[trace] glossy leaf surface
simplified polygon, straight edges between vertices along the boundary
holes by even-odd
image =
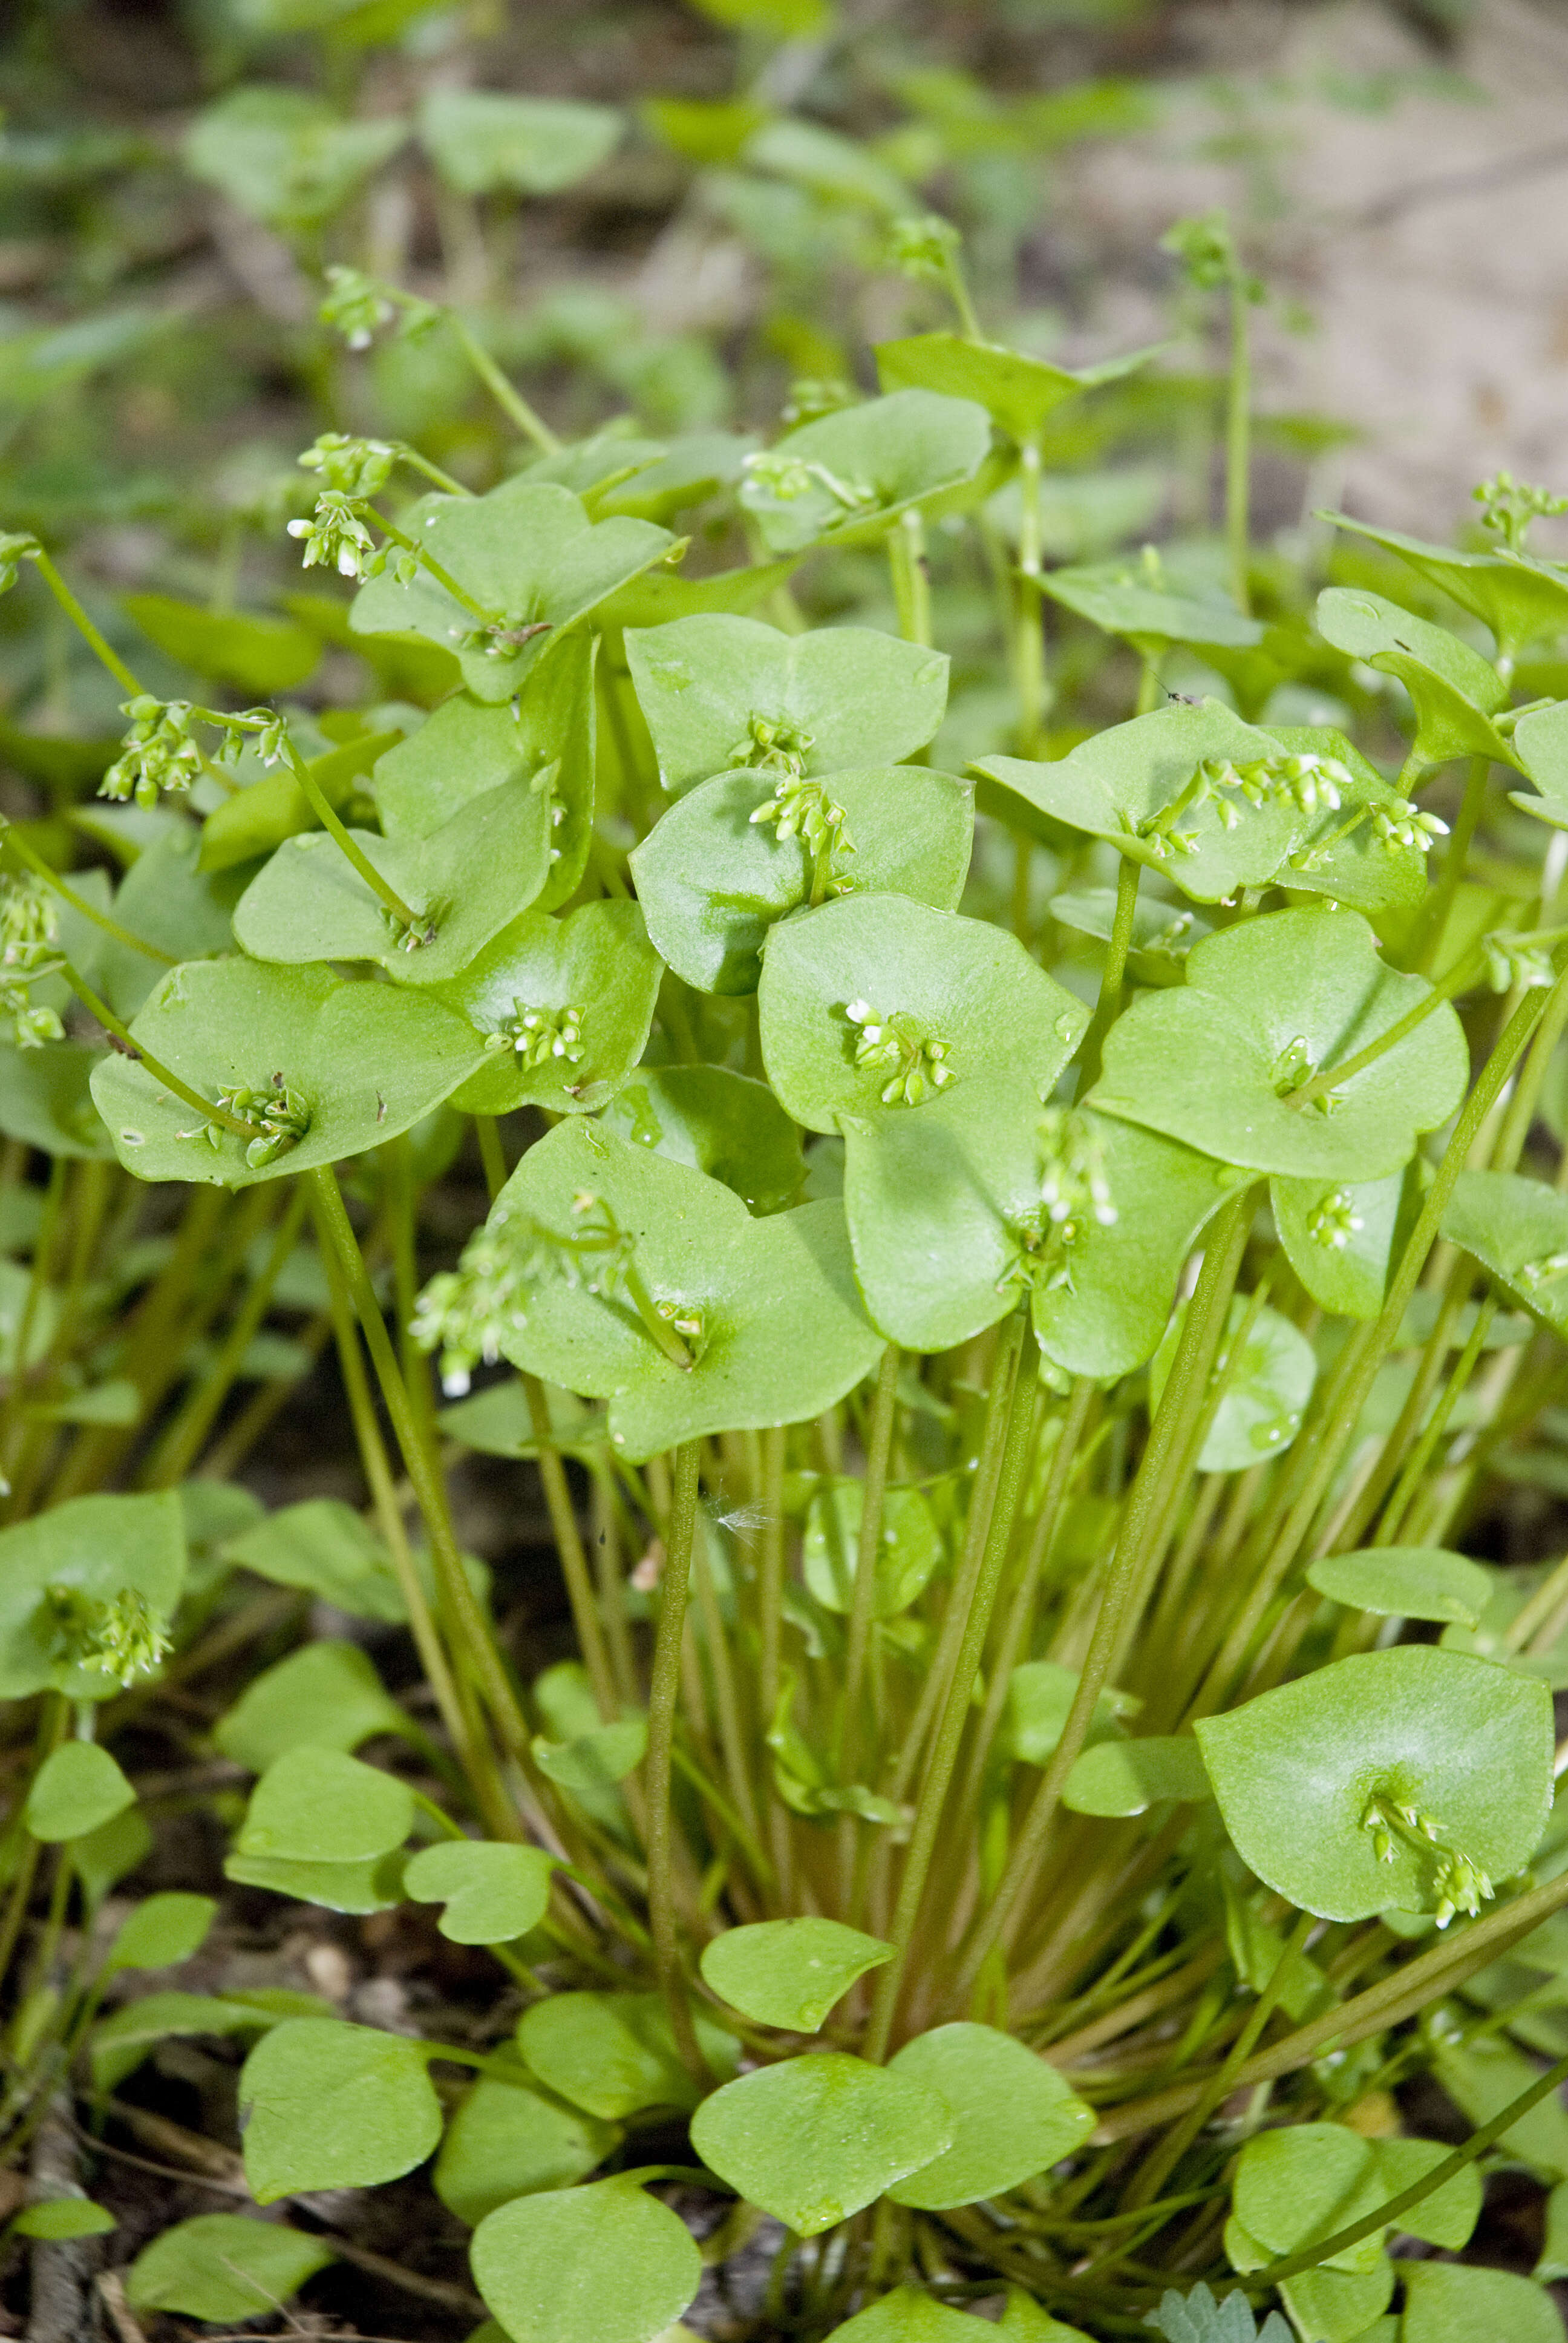
[[[729,2006],[759,2023],[805,2033],[816,2033],[833,2006],[859,1977],[891,1957],[892,1946],[832,1919],[809,1916],[753,1924],[726,1930],[705,1946],[701,1959],[703,1980]]]
[[[453,1096],[459,1111],[498,1114],[532,1104],[555,1114],[594,1111],[604,1105],[636,1065],[646,1046],[662,973],[660,959],[648,940],[641,910],[632,901],[603,900],[587,903],[560,920],[532,910],[511,920],[457,975],[439,985],[436,997],[467,1019],[487,1043],[486,1062]]]
[[[1093,2127],[1094,2116],[1054,2067],[1014,2038],[989,2026],[960,2022],[939,2026],[907,2042],[890,2061],[890,2071],[932,2090],[950,2111],[954,2127],[952,2141],[934,2160],[893,2184],[889,2193],[895,2202],[918,2208],[940,2209],[1000,2195],[1073,2153]]]
[[[956,2137],[956,2124],[943,2099],[926,2084],[841,2053],[811,2053],[749,2074],[704,2099],[691,2125],[692,2144],[709,2168],[801,2236],[814,2236],[835,2225],[940,2155]]]

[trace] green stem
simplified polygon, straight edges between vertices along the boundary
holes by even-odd
[[[903,512],[888,534],[887,546],[892,588],[902,637],[908,641],[929,647],[931,642],[931,609],[930,579],[925,558],[923,525],[919,512],[912,508]]]
[[[561,442],[507,378],[497,364],[455,312],[447,311],[447,322],[471,366],[511,422],[546,455],[559,453]]]
[[[1418,947],[1409,965],[1419,973],[1429,973],[1442,943],[1448,920],[1463,875],[1470,848],[1483,809],[1491,760],[1483,755],[1470,759],[1461,810],[1447,844],[1437,883],[1427,898],[1419,929]]]
[[[500,615],[478,602],[430,552],[424,541],[411,537],[384,517],[370,504],[364,506],[365,514],[390,540],[413,556],[427,571],[460,606],[485,626],[493,626],[504,622]]]
[[[1029,759],[1040,756],[1047,698],[1043,622],[1041,508],[1041,457],[1039,442],[1030,441],[1020,444],[1020,518],[1018,572],[1012,603],[1014,663],[1020,701],[1019,753]]]
[[[1359,1052],[1336,1066],[1320,1071],[1286,1096],[1284,1102],[1292,1108],[1304,1107],[1364,1071],[1406,1038],[1440,1007],[1465,990],[1473,982],[1483,957],[1483,947],[1474,947],[1423,999]]]
[[[59,973],[106,1032],[119,1041],[126,1054],[141,1064],[154,1080],[199,1114],[204,1123],[211,1122],[248,1141],[266,1135],[262,1127],[203,1097],[185,1082],[133,1038],[128,1029],[86,984],[68,960],[60,964]]]
[[[839,1780],[845,1785],[853,1781],[859,1753],[860,1708],[876,1592],[876,1568],[880,1548],[889,1461],[896,1421],[900,1354],[897,1345],[890,1344],[883,1353],[878,1372],[870,1423],[867,1439],[856,1566],[846,1644],[843,1697],[839,1748]]]
[[[578,1642],[602,1722],[615,1722],[620,1711],[584,1550],[559,1450],[555,1444],[545,1389],[538,1378],[525,1371],[521,1377],[538,1453],[538,1466]]]
[[[1133,936],[1141,864],[1124,856],[1119,861],[1116,905],[1097,1005],[1081,1049],[1078,1095],[1081,1100],[1099,1078],[1104,1040],[1121,1010],[1127,961]]]
[[[31,557],[53,596],[101,661],[132,699],[146,696],[144,687],[102,635],[46,553],[41,548]]]
[[[1250,488],[1251,359],[1246,287],[1233,276],[1230,288],[1231,357],[1226,436],[1226,526],[1233,599],[1243,613],[1250,611]]]
[[[369,860],[330,804],[291,740],[285,735],[285,754],[294,777],[321,824],[357,872],[404,930],[411,933],[419,927],[420,920]]]
[[[496,1116],[480,1114],[474,1117],[477,1144],[489,1202],[493,1204],[506,1184],[508,1175]]]
[[[665,1543],[666,1558],[649,1693],[645,1779],[648,1806],[647,1834],[648,1916],[657,1970],[678,2050],[694,2080],[706,2088],[712,2079],[696,2036],[680,1958],[673,1901],[673,1815],[671,1785],[675,1715],[680,1680],[680,1655],[689,1591],[699,1492],[699,1443],[685,1442],[676,1451],[673,1494]]]
[[[473,494],[465,485],[436,465],[407,443],[398,442],[397,450],[400,460],[427,478],[442,492],[461,498],[469,498]]]
[[[6,848],[75,911],[121,944],[166,966],[176,966],[176,958],[126,929],[73,889],[23,838],[14,826],[1,832]]]

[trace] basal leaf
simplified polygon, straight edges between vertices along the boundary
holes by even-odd
[[[26,1827],[35,1838],[48,1843],[67,1842],[88,1835],[134,1803],[136,1792],[108,1751],[92,1741],[72,1740],[62,1743],[43,1762],[27,1794],[25,1808]]]
[[[942,1557],[942,1541],[929,1502],[918,1488],[890,1485],[885,1490],[882,1528],[875,1565],[872,1616],[880,1620],[897,1616],[917,1600]],[[824,1480],[814,1493],[808,1510],[802,1543],[802,1574],[810,1594],[829,1611],[847,1615],[852,1608],[864,1484],[854,1478]]]
[[[312,1641],[252,1678],[240,1697],[212,1728],[215,1742],[225,1756],[259,1775],[287,1751],[305,1746],[327,1747],[347,1753],[376,1734],[408,1732],[407,1715],[387,1693],[368,1655],[355,1644],[327,1638]]]
[[[332,2244],[284,2225],[221,2212],[184,2220],[165,2230],[139,2254],[126,2279],[126,2299],[140,2312],[171,2312],[227,2326],[274,2313],[309,2277],[338,2258]]]
[[[674,1065],[642,1069],[620,1089],[602,1115],[603,1126],[675,1161],[692,1165],[733,1190],[754,1213],[767,1214],[781,1211],[799,1199],[807,1174],[799,1131],[766,1084],[718,1066]]]
[[[16,1699],[51,1687],[74,1700],[110,1698],[122,1689],[118,1678],[84,1655],[108,1621],[113,1606],[127,1593],[141,1599],[155,1620],[166,1623],[174,1614],[186,1579],[186,1555],[181,1503],[172,1492],[151,1494],[99,1494],[75,1498],[0,1532],[0,1698]]]
[[[556,1860],[538,1847],[453,1838],[423,1848],[408,1862],[404,1874],[405,1892],[416,1901],[445,1903],[438,1925],[442,1936],[460,1944],[502,1944],[523,1936],[538,1924],[548,1907],[550,1875]]]
[[[956,2121],[939,2094],[925,2083],[841,2053],[811,2053],[753,2072],[704,2099],[691,2124],[692,2144],[705,2163],[741,2194],[802,2236],[815,2236],[841,2221],[953,2145]]]
[[[1442,1222],[1442,1235],[1474,1256],[1524,1307],[1561,1335],[1568,1333],[1568,1198],[1543,1182],[1519,1174],[1481,1171],[1461,1172]]]
[[[192,1956],[204,1943],[218,1909],[211,1896],[171,1891],[146,1896],[120,1926],[106,1959],[106,1975],[127,1969],[154,1969],[175,1966]]]
[[[663,965],[647,936],[642,910],[635,902],[599,899],[558,920],[540,910],[526,910],[502,929],[464,969],[437,988],[436,997],[467,1019],[487,1043],[486,1063],[453,1096],[458,1111],[498,1115],[528,1103],[557,1114],[595,1111],[608,1101],[642,1056],[652,1021]]]
[[[1053,2066],[1015,2039],[990,2026],[955,2022],[915,2036],[894,2056],[889,2071],[924,2086],[944,2102],[953,2118],[953,2137],[944,2151],[917,2171],[894,2182],[889,2192],[894,2202],[920,2208],[940,2209],[1000,2195],[1075,2152],[1093,2127],[1094,2116]]]
[[[1306,1578],[1317,1592],[1340,1604],[1378,1615],[1430,1620],[1475,1626],[1493,1593],[1493,1576],[1485,1567],[1457,1554],[1437,1549],[1388,1546],[1322,1557],[1310,1565]]]
[[[1223,1376],[1222,1391],[1196,1464],[1204,1473],[1242,1472],[1287,1448],[1298,1433],[1317,1375],[1317,1358],[1305,1336],[1289,1321],[1265,1305],[1258,1310],[1239,1357],[1231,1358],[1231,1349],[1247,1312],[1247,1303],[1239,1296],[1232,1301],[1213,1373],[1217,1381]],[[1151,1372],[1151,1406],[1157,1409],[1179,1339],[1184,1306],[1157,1352]]]
[[[342,1752],[316,1745],[290,1749],[273,1762],[257,1783],[235,1848],[243,1856],[321,1864],[372,1862],[401,1845],[413,1824],[413,1794],[403,1782]]]
[[[700,1963],[703,1979],[724,2002],[759,2023],[809,2034],[817,2032],[830,2010],[859,1977],[890,1959],[893,1948],[879,1939],[830,1919],[811,1916],[763,1922],[730,1928],[711,1939],[704,1948]]]
[[[263,2037],[246,2059],[239,2084],[246,2178],[259,2204],[314,2189],[369,2187],[400,2177],[427,2157],[440,2138],[443,2119],[421,2046],[399,2036],[334,2020],[300,2018],[284,2021]]]
[[[275,1583],[305,1589],[352,1615],[398,1624],[407,1619],[407,1605],[384,1543],[359,1513],[337,1499],[316,1498],[279,1509],[250,1525],[224,1544],[225,1558]]]
[[[567,2187],[585,2178],[613,2150],[621,2137],[618,2128],[568,2106],[532,2083],[519,2067],[515,2081],[485,2075],[475,2083],[449,2123],[431,2178],[437,2194],[447,2207],[471,2227],[511,2198]]]
[[[566,1992],[534,2003],[518,2022],[518,2045],[531,2073],[558,2096],[601,2120],[615,2121],[657,2106],[687,2110],[696,2106],[699,2093],[677,2048],[662,1996],[649,1993]],[[710,2067],[721,2076],[733,2072],[739,2046],[718,2026],[699,2013],[695,2017],[699,2039]]]
[[[1069,1775],[1062,1793],[1063,1805],[1076,1813],[1114,1817],[1136,1816],[1160,1802],[1203,1803],[1213,1795],[1197,1744],[1186,1735],[1155,1735],[1130,1739],[1108,1738],[1083,1751]]]
[[[475,2276],[482,2294],[513,2343],[578,2343],[590,2332],[598,2343],[653,2343],[693,2300],[702,2274],[697,2242],[677,2215],[627,2177],[518,2197],[487,2215],[476,2232],[471,2250]]]

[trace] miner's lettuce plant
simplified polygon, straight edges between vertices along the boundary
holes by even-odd
[[[1271,614],[1247,542],[1246,279],[1222,222],[1191,223],[1177,248],[1233,315],[1228,568],[1204,546],[1050,568],[1041,550],[1051,416],[1139,376],[1149,352],[1076,375],[982,337],[946,224],[910,217],[893,239],[903,265],[956,293],[959,325],[884,345],[876,397],[848,390],[731,461],[608,433],[562,447],[464,326],[468,357],[523,436],[509,473],[478,493],[403,441],[327,434],[307,450],[296,551],[353,586],[338,636],[417,679],[327,733],[277,697],[244,708],[159,697],[100,631],[35,536],[5,539],[7,576],[48,590],[116,679],[126,729],[100,769],[125,876],[77,869],[47,823],[5,831],[1,1123],[6,1134],[0,1684],[34,1735],[5,1840],[5,1954],[27,1945],[5,2046],[5,2117],[19,2154],[68,2072],[100,2102],[176,2035],[240,2045],[246,2180],[260,2204],[388,2182],[418,2168],[471,2237],[474,2285],[512,2343],[644,2343],[684,2330],[705,2258],[667,2192],[701,2190],[726,2207],[708,2259],[760,2236],[773,2260],[756,2335],[963,2343],[986,2297],[1008,2336],[1170,2340],[1456,2343],[1558,2331],[1533,2280],[1388,2253],[1398,2237],[1462,2250],[1499,2160],[1568,2188],[1561,1997],[1568,1888],[1550,1694],[1568,1682],[1568,1567],[1490,1562],[1482,1504],[1493,1475],[1560,1474],[1568,1203],[1542,1131],[1563,1126],[1568,705],[1539,646],[1568,626],[1568,576],[1525,533],[1554,500],[1501,478],[1485,490],[1494,550],[1454,552],[1377,530],[1378,578]],[[118,1973],[187,1958],[212,1916],[204,1898],[150,1898],[104,1956],[60,1951],[148,1843],[118,1726],[218,1635],[233,1573],[367,1620],[408,1626],[431,1704],[421,1725],[348,1639],[306,1640],[254,1677],[213,1735],[253,1785],[230,1823],[229,1878],[344,1915],[421,1906],[447,1939],[489,1953],[500,2019],[478,2046],[379,2031],[298,1994],[104,1996]],[[283,1296],[336,1351],[371,1503],[262,1507],[236,1476],[266,1410],[227,1405]],[[446,1471],[464,1448],[530,1463],[545,1492],[578,1653],[525,1682],[454,1523]],[[179,2223],[135,2263],[133,2305],[230,2322],[285,2298],[334,2258],[332,2239],[219,2214]],[[447,91],[419,133],[449,177],[527,187],[602,156],[614,121]],[[944,591],[961,547],[990,557],[1014,714],[976,764],[948,751]],[[1132,650],[1123,721],[1054,729],[1045,605]],[[276,90],[209,115],[192,162],[226,184],[304,131]],[[338,267],[324,314],[352,347],[441,324],[413,295]],[[489,1186],[488,1215],[429,1276],[419,1200],[468,1142]],[[886,562],[888,626],[807,623],[811,561]],[[1394,2085],[1432,2067],[1474,2127],[1457,2149],[1402,2136]],[[112,1340],[104,1296],[150,1182],[173,1217]],[[254,673],[276,621],[230,618],[222,660]],[[737,549],[725,568],[665,525],[698,507]],[[171,604],[147,618],[199,670],[211,638]],[[1198,645],[1208,693],[1168,691],[1161,662]],[[1302,722],[1296,680],[1330,678],[1337,720]],[[354,178],[375,158],[327,143],[319,169]]]

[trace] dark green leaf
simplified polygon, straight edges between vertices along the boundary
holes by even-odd
[[[202,828],[199,867],[204,871],[221,871],[273,851],[286,839],[316,830],[319,817],[290,768],[282,763],[224,799],[207,817]],[[334,810],[341,813],[382,754],[390,751],[403,735],[389,729],[362,735],[304,762],[314,782]]]
[[[48,1843],[67,1842],[92,1833],[134,1803],[136,1793],[109,1753],[95,1743],[72,1740],[60,1745],[46,1757],[31,1785],[24,1810],[27,1828],[35,1838]]]
[[[122,607],[148,639],[179,663],[233,686],[245,697],[260,699],[293,690],[312,674],[320,658],[320,641],[295,621],[262,614],[215,610],[155,592],[125,596]]]

